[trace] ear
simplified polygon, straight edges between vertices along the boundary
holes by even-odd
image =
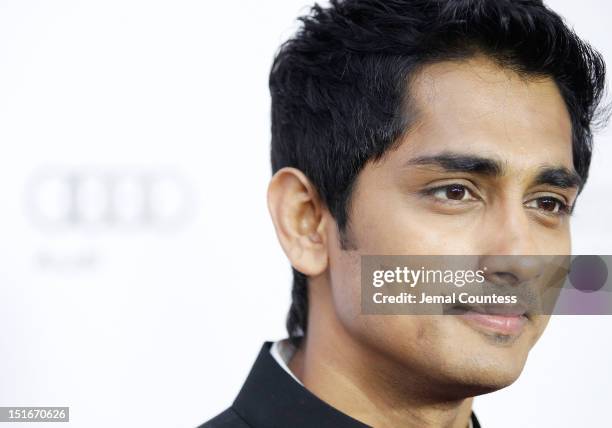
[[[315,188],[307,177],[297,168],[285,167],[276,172],[272,178],[269,185],[267,195],[268,208],[272,218],[279,241],[292,266],[300,272],[308,276],[316,276],[327,270],[328,256],[325,227],[327,223],[324,206]]]

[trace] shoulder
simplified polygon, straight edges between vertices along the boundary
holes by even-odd
[[[251,428],[232,408],[228,408],[228,409],[224,411],[210,420],[202,424],[197,428]]]

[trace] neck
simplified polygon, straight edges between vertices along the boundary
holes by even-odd
[[[468,428],[473,398],[447,398],[435,393],[426,377],[403,366],[400,362],[392,361],[380,353],[351,336],[338,320],[333,309],[332,296],[317,296],[312,294],[327,293],[325,285],[317,288],[313,280],[309,292],[309,312],[308,335],[288,365],[308,390],[327,403],[346,414],[370,426],[381,427]]]

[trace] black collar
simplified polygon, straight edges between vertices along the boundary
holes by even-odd
[[[232,407],[235,412],[251,427],[256,428],[281,427],[302,428],[367,428],[370,427],[341,412],[318,398],[297,382],[276,362],[270,353],[271,342],[265,342],[251,371]],[[481,428],[473,412],[471,418],[475,428]]]

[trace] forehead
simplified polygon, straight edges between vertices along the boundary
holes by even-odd
[[[551,163],[572,167],[572,134],[570,117],[558,87],[552,79],[544,77],[536,78],[522,76],[508,69],[501,67],[484,57],[477,57],[468,60],[441,62],[425,66],[414,76],[410,86],[410,98],[416,111],[417,120],[407,138],[412,141],[401,148],[420,155],[459,150],[499,158],[511,166],[527,168],[536,164]]]

